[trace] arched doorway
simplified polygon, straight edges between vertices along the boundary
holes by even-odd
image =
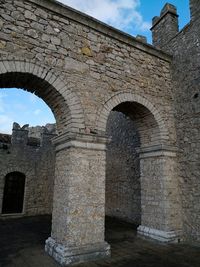
[[[65,76],[60,72],[57,73],[57,69],[52,69],[47,66],[38,66],[37,64],[30,62],[9,60],[7,61],[1,61],[0,76],[0,88],[4,89],[15,88],[21,89],[33,93],[42,99],[49,106],[55,117],[58,135],[54,140],[55,148],[56,152],[55,167],[54,198],[53,199],[52,225],[51,238],[46,243],[46,251],[54,257],[52,247],[51,249],[52,240],[56,240],[59,246],[62,244],[67,246],[72,243],[77,235],[77,231],[74,231],[74,235],[71,235],[71,239],[68,239],[71,227],[70,222],[65,218],[69,218],[69,215],[67,206],[70,201],[65,197],[69,197],[68,187],[66,185],[67,181],[74,176],[67,171],[69,165],[73,165],[68,143],[73,139],[77,139],[77,135],[80,134],[85,133],[85,117],[81,103],[79,98],[74,91],[74,89],[69,88]],[[75,145],[70,143],[70,147]]]
[[[23,173],[17,172],[11,172],[6,175],[5,179],[4,192],[3,197],[2,214],[22,213],[23,211],[24,194],[25,188],[25,176]]]
[[[139,135],[135,140],[132,133],[132,139],[128,140],[131,146],[134,142],[136,150],[131,150],[139,160],[139,169],[136,173],[135,177],[131,177],[132,181],[135,179],[137,183],[136,187],[141,192],[135,191],[135,195],[141,196],[141,200],[136,202],[133,197],[134,193],[130,191],[131,185],[134,189],[134,183],[128,182],[129,177],[124,177],[124,170],[119,169],[114,177],[110,178],[109,163],[110,158],[109,153],[112,155],[109,150],[113,148],[108,146],[106,162],[107,176],[106,187],[106,201],[109,205],[105,210],[117,217],[126,218],[135,220],[136,224],[141,224],[138,228],[138,234],[164,242],[178,242],[180,238],[182,226],[180,200],[177,176],[176,150],[171,133],[168,127],[168,123],[173,128],[173,117],[169,112],[168,120],[164,119],[165,116],[149,101],[145,98],[130,92],[121,92],[114,95],[107,100],[99,114],[97,121],[97,128],[99,131],[106,132],[106,127],[108,130],[109,116],[113,111],[123,115],[134,123],[135,130],[129,127],[126,131],[133,131]],[[115,152],[114,155],[118,160],[119,164],[123,163],[124,158],[120,158],[124,148],[119,149],[120,145],[125,141],[119,139],[119,142],[115,142],[114,146],[118,148],[118,156]],[[141,210],[140,216],[134,216],[137,214],[132,211],[130,207],[136,206],[137,203],[136,211]],[[123,122],[118,122],[118,131],[120,133]],[[127,204],[122,202],[128,198]],[[115,138],[117,130],[113,132]],[[131,171],[125,174],[132,175]],[[139,180],[136,175],[139,171]],[[126,162],[125,167],[129,167]],[[114,205],[115,200],[118,205]]]

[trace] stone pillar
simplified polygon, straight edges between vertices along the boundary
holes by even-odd
[[[199,0],[190,0],[190,13],[191,19],[192,21],[200,17],[199,14],[200,16],[200,4]]]
[[[138,234],[143,236],[163,242],[175,243],[180,242],[182,235],[182,217],[180,197],[178,183],[178,173],[176,159],[176,149],[168,146],[155,146],[150,148],[141,149],[140,154],[141,188],[141,210],[142,208],[141,224],[138,228]]]
[[[110,254],[110,246],[104,241],[105,201],[105,161],[106,137],[99,137],[89,134],[64,134],[54,139],[56,147],[56,167],[53,204],[52,225],[52,230],[51,237],[47,239],[45,249],[47,253],[63,266],[96,259],[108,257]]]
[[[161,11],[160,16],[157,16],[153,18],[152,22],[152,26],[151,30],[152,32],[153,44],[156,48],[160,48],[160,49],[164,48],[167,44],[178,32],[179,31],[178,20],[177,10],[175,6],[170,4],[166,4]]]

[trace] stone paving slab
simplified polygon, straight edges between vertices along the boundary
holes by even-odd
[[[135,228],[133,225],[110,219],[106,219],[107,228],[106,233],[106,240],[111,244],[112,250],[112,255],[110,259],[102,260],[94,262],[85,263],[74,265],[74,267],[200,267],[200,245],[193,246],[188,244],[168,245],[164,245],[135,237]],[[40,216],[18,219],[0,220],[0,267],[58,267],[58,264],[44,252],[44,241],[50,234],[50,228],[51,218],[48,216]]]

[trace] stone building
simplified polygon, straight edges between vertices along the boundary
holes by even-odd
[[[20,88],[34,93],[45,101],[55,115],[57,130],[57,136],[52,139],[55,150],[55,171],[52,208],[52,233],[46,242],[45,251],[63,265],[110,256],[110,247],[104,238],[105,224],[105,214],[133,222],[138,225],[138,235],[166,242],[179,242],[183,240],[200,241],[200,204],[199,160],[200,152],[199,132],[200,110],[199,74],[200,66],[199,60],[200,52],[200,9],[198,0],[190,0],[191,20],[180,32],[178,28],[178,17],[175,6],[166,3],[159,16],[153,19],[152,33],[153,37],[153,46],[146,43],[143,37],[136,38],[117,30],[86,15],[63,5],[53,0],[0,0],[0,88]],[[53,187],[44,183],[46,174],[40,180],[44,191]],[[34,214],[46,212],[46,208],[42,211],[38,202]],[[45,171],[49,164],[47,160],[41,168],[41,172]],[[27,173],[11,168],[10,172]],[[51,202],[43,198],[49,209]],[[35,150],[27,145],[25,150]],[[4,171],[1,177],[5,177],[8,173]]]
[[[1,165],[0,174],[0,208],[1,212],[0,217],[13,216],[13,217],[20,216],[30,216],[42,214],[51,214],[52,210],[53,185],[54,177],[54,169],[55,160],[54,149],[51,143],[51,138],[56,135],[50,132],[45,128],[38,127],[36,128],[28,128],[26,125],[21,128],[18,124],[14,123],[12,135],[0,134],[0,167]],[[20,180],[24,177],[23,181]]]

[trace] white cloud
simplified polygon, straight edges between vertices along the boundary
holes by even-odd
[[[41,111],[40,109],[36,109],[34,112],[34,115],[38,115],[42,112]]]
[[[4,112],[6,108],[6,107],[5,103],[3,99],[8,95],[1,93],[0,94],[0,112]]]
[[[151,25],[149,22],[145,21],[140,13],[137,9],[140,4],[140,0],[58,0],[62,3],[72,7],[100,20],[122,30],[131,30],[145,31],[150,29]]]
[[[4,133],[9,134],[13,131],[12,130],[13,119],[6,115],[0,115],[0,133]]]
[[[26,111],[28,110],[28,106],[26,104],[20,103],[16,103],[14,106],[14,108],[18,111],[23,111],[21,112]]]
[[[5,98],[8,96],[4,93],[0,92],[0,114],[1,112],[0,117],[0,133],[5,133],[10,134],[12,130],[12,121],[13,121],[10,117],[5,114],[5,113],[8,108],[8,106]]]

